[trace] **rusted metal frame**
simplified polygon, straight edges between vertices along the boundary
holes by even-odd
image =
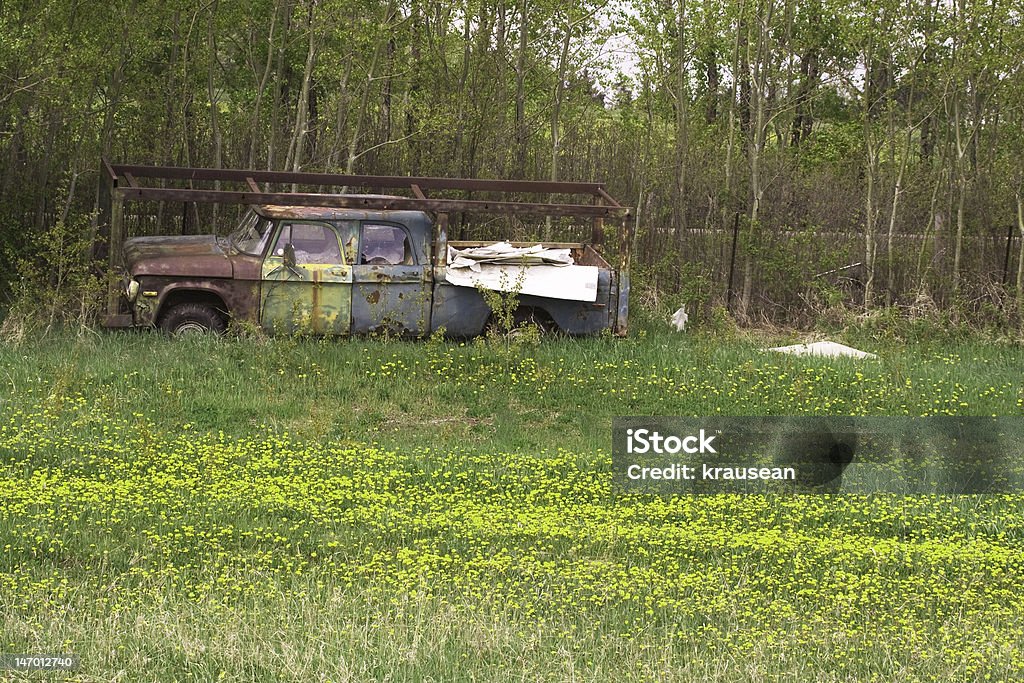
[[[610,205],[616,207],[622,206],[612,197],[607,193],[603,187],[599,186],[597,189],[597,194],[605,201]]]
[[[604,223],[603,218],[599,217],[593,218],[591,236],[591,244],[596,248],[600,247],[604,241]],[[595,196],[595,205],[600,206],[603,204],[603,198],[600,196]]]
[[[92,259],[98,264],[106,262],[109,254],[111,209],[112,192],[117,183],[117,177],[105,160],[103,160],[100,176],[100,184],[98,202],[98,212],[92,249]],[[103,271],[99,270],[97,275],[103,275]]]
[[[432,266],[429,283],[426,285],[430,291],[427,319],[423,335],[431,335],[434,331],[433,324],[434,308],[435,304],[434,287],[435,282],[443,281],[445,277],[445,270],[447,266],[448,238],[449,216],[443,212],[436,214],[435,232],[432,259]]]
[[[102,170],[100,182],[99,211],[97,227],[97,239],[93,246],[93,256],[99,262],[106,262],[107,295],[106,308],[107,320],[112,321],[118,316],[120,309],[120,283],[115,275],[121,262],[124,237],[124,222],[122,190],[118,186],[120,180],[118,175],[105,160],[102,160]]]
[[[597,183],[478,179],[398,176],[347,175],[322,173],[171,167],[117,164],[109,166],[114,173],[131,173],[138,178],[158,178],[188,180],[227,181],[245,182],[248,177],[256,181],[289,184],[400,188],[409,188],[413,183],[422,189],[511,192],[521,192],[543,194],[578,194],[597,195],[603,186]]]
[[[107,180],[111,181],[115,184],[118,179],[118,175],[114,170],[111,164],[105,158],[101,158],[101,175],[105,177]]]
[[[449,244],[455,244],[448,241],[449,215],[446,213],[438,213],[435,228],[435,237],[434,241],[435,247],[432,256],[432,260],[434,267],[439,267],[443,268],[447,266],[447,249]]]
[[[215,190],[198,190],[171,188],[121,188],[124,200],[183,201],[218,203],[266,204],[390,210],[422,210],[438,212],[464,211],[468,212],[525,215],[543,215],[576,217],[617,216],[628,214],[628,208],[587,205],[557,204],[470,200],[434,199],[417,199],[402,197],[372,197],[353,195],[340,195],[309,193],[267,193]]]
[[[122,264],[123,258],[124,226],[124,189],[111,186],[110,193],[109,242],[107,248],[108,253],[107,266],[108,287],[107,298],[107,313],[108,317],[116,316],[120,309],[120,282],[115,276],[118,267]]]

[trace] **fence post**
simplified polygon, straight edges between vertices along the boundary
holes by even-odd
[[[1014,235],[1014,225],[1010,222],[1008,229],[1005,252],[1004,258],[1002,282],[1004,288],[1009,284],[1009,268],[1011,251]]]

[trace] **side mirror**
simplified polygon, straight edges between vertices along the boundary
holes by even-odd
[[[283,255],[283,262],[286,267],[290,269],[294,269],[296,265],[296,256],[293,244],[289,242],[285,245]]]

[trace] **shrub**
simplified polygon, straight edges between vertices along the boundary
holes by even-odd
[[[76,328],[81,333],[95,322],[102,308],[105,280],[96,273],[102,272],[92,258],[92,234],[89,215],[67,221],[59,221],[30,241],[28,253],[9,254],[10,261],[15,264],[15,276],[12,283],[12,301],[6,317],[0,325],[0,337],[9,342],[17,343],[27,338],[44,335],[57,328]]]

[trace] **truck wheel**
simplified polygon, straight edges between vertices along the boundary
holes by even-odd
[[[223,333],[226,329],[226,321],[215,308],[207,304],[191,303],[183,303],[172,307],[161,318],[160,327],[165,333],[175,336],[198,333]]]
[[[511,339],[517,339],[524,336],[524,328],[535,327],[540,336],[549,336],[557,333],[559,328],[546,312],[532,307],[521,307],[513,313],[513,326],[511,330],[504,330],[493,317],[489,318],[485,328],[486,332],[494,332],[501,336],[507,335]]]
[[[541,309],[529,307],[524,307],[516,311],[514,315],[515,327],[530,326],[536,327],[538,331],[542,336],[551,335],[557,333],[559,329],[557,325],[547,312]]]

